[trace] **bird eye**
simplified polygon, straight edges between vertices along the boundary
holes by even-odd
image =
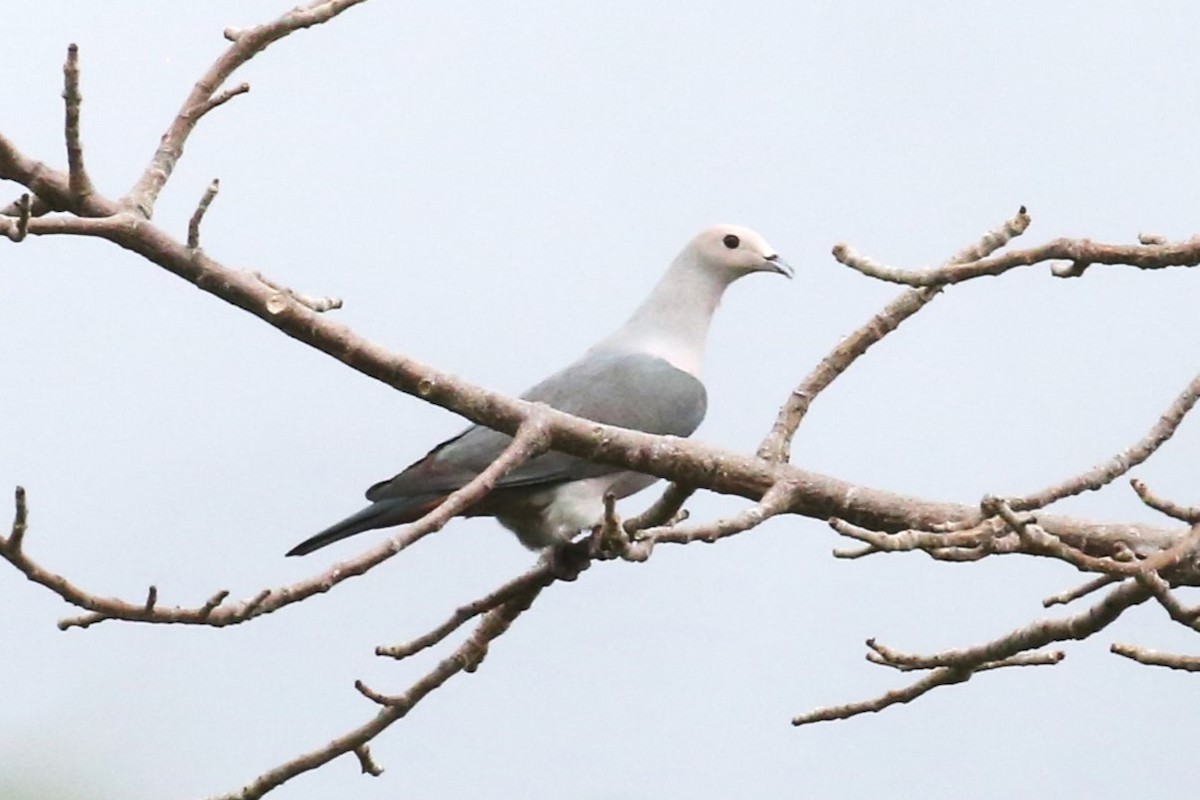
[[[723,243],[727,248],[732,250],[738,248],[740,244],[740,240],[738,236],[733,234],[726,234],[723,239]]]

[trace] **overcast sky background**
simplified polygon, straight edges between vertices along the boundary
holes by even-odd
[[[789,391],[825,352],[899,291],[840,268],[827,253],[839,240],[899,266],[935,264],[1028,204],[1035,221],[1025,245],[1064,235],[1130,243],[1140,230],[1185,238],[1200,229],[1200,81],[1195,3],[550,3],[376,2],[275,45],[234,76],[253,88],[201,122],[154,218],[182,239],[194,204],[214,176],[223,187],[203,227],[206,252],[229,266],[258,270],[303,292],[344,297],[339,319],[373,340],[497,390],[517,393],[618,325],[695,231],[718,220],[754,226],[799,270],[794,283],[757,275],[732,287],[714,326],[708,360],[709,414],[699,439],[751,452]],[[1194,783],[1193,744],[1200,735],[1200,678],[1125,662],[1105,652],[1113,640],[1194,653],[1200,641],[1146,605],[1049,668],[997,671],[875,715],[794,730],[790,717],[813,707],[868,698],[912,679],[863,661],[865,637],[917,652],[979,643],[1045,615],[1040,599],[1083,582],[1068,566],[1019,558],[951,566],[917,555],[834,561],[838,539],[819,521],[785,517],[722,545],[661,549],[647,565],[607,563],[546,592],[472,675],[458,676],[371,745],[385,775],[365,778],[348,756],[277,791],[278,798],[402,797],[755,798],[1169,796]],[[29,554],[90,590],[136,600],[157,583],[161,603],[195,605],[223,587],[239,598],[302,578],[379,541],[371,534],[304,559],[283,559],[288,547],[361,506],[361,493],[463,426],[459,418],[373,382],[109,243],[48,238],[0,247],[0,489],[29,488]],[[71,609],[12,570],[0,570],[0,795],[196,799],[228,791],[359,724],[376,711],[351,682],[399,692],[448,648],[399,664],[373,657],[374,646],[411,639],[535,560],[492,520],[459,521],[374,572],[300,605],[226,631],[109,623],[84,631],[54,627]],[[1095,268],[1079,281],[1052,280],[1042,268],[953,288],[858,364],[816,403],[795,444],[797,464],[872,486],[972,504],[986,493],[1028,493],[1093,465],[1141,437],[1195,372],[1200,335],[1195,272]],[[99,190],[116,198],[137,178],[190,86],[226,45],[220,31],[275,18],[285,1],[201,3],[37,3],[6,14],[0,129],[30,155],[62,166],[61,66],[69,41],[81,45],[86,159]],[[1163,495],[1196,504],[1200,424],[1193,418],[1139,475]],[[1096,518],[1155,521],[1124,483],[1062,507]],[[700,520],[736,511],[745,501],[703,495],[690,505]],[[654,498],[650,491],[623,504],[631,512]]]

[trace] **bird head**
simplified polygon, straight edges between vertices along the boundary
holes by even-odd
[[[792,267],[755,231],[736,225],[723,224],[710,227],[699,233],[691,242],[691,246],[700,264],[726,275],[730,281],[754,272],[772,272],[791,278],[794,272]]]

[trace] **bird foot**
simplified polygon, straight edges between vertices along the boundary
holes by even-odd
[[[546,550],[543,557],[548,565],[553,575],[559,580],[571,582],[577,579],[580,573],[589,567],[593,558],[588,541],[584,540],[577,542],[568,542],[552,546]]]

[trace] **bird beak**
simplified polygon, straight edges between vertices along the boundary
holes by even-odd
[[[767,270],[775,272],[784,276],[790,279],[794,277],[794,269],[776,253],[765,257],[766,262],[768,262]]]

